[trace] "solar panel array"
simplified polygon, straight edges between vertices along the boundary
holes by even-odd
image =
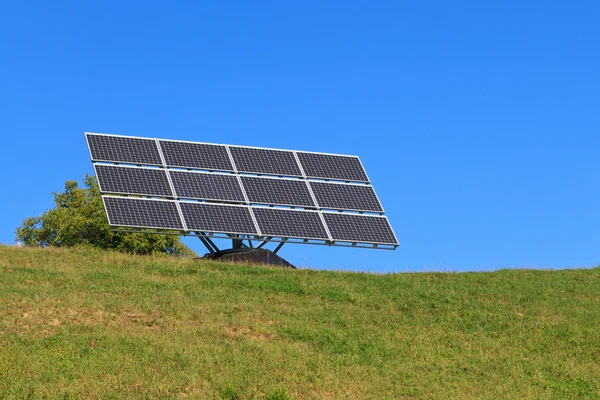
[[[202,235],[219,234],[249,235],[255,239],[280,240],[296,239],[305,242],[319,241],[328,244],[368,244],[374,247],[397,247],[398,243],[380,202],[358,157],[341,155],[154,139],[86,133],[86,138],[110,224],[114,226],[178,231]]]

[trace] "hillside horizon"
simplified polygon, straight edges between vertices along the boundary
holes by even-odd
[[[600,343],[600,294],[600,268],[573,270],[503,270],[495,272],[374,274],[350,272],[281,269],[155,256],[135,256],[88,248],[21,248],[0,245],[0,398],[78,397],[275,399],[340,398],[600,398],[600,357],[595,344]]]

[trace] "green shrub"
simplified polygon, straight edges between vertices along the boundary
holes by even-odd
[[[86,174],[83,180],[84,187],[80,187],[77,181],[67,180],[65,184],[65,189],[63,193],[54,192],[54,199],[55,207],[38,216],[25,219],[20,227],[16,229],[16,239],[27,246],[39,246],[46,247],[50,246],[65,247],[80,245],[88,245],[105,249],[112,249],[124,252],[144,255],[148,254],[165,253],[178,256],[193,255],[192,251],[181,242],[178,236],[165,234],[135,233],[116,232],[111,229],[108,223],[98,185],[95,177]]]

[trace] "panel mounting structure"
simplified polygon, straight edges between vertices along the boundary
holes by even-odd
[[[396,249],[399,244],[378,197],[359,158],[354,156],[218,144],[135,137],[94,133],[85,133],[86,140],[98,181],[109,223],[115,229],[130,232],[137,231],[199,236],[208,248],[212,238],[225,238],[237,241],[259,242],[258,248],[269,242],[287,243],[302,243],[382,249]]]

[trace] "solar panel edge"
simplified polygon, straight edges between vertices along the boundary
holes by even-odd
[[[90,157],[93,161],[118,162],[113,160],[96,159],[92,158],[91,149],[89,145],[88,136],[101,136],[123,138],[147,140],[156,141],[157,149],[161,151],[160,142],[170,142],[196,144],[221,147],[224,147],[228,149],[235,148],[276,151],[292,153],[297,158],[297,154],[312,154],[328,156],[344,157],[357,159],[367,180],[352,180],[331,178],[319,176],[314,176],[306,174],[303,170],[302,162],[298,159],[296,160],[301,174],[287,175],[289,174],[275,174],[241,170],[236,170],[232,164],[233,170],[214,169],[217,170],[227,172],[247,173],[251,174],[253,173],[276,176],[291,176],[301,178],[324,179],[333,179],[341,181],[353,182],[370,183],[369,177],[359,156],[343,154],[319,152],[300,150],[281,149],[277,148],[225,144],[168,139],[155,138],[103,133],[84,132],[90,153]],[[176,168],[191,168],[188,166],[178,166],[165,164],[165,166]],[[144,163],[146,165],[163,165],[156,163],[148,164]]]
[[[117,226],[119,225],[114,225],[111,221],[111,219],[108,209],[106,201],[106,197],[110,197],[111,196],[101,195],[102,200],[105,212],[110,227],[111,226]]]
[[[338,213],[327,211],[323,211],[322,214],[343,215],[345,216],[352,215],[350,216],[368,217],[383,219],[387,222],[387,225],[390,229],[391,233],[394,238],[395,242],[388,242],[366,241],[355,241],[358,243],[374,244],[399,246],[400,244],[392,226],[388,217],[384,215],[359,214]],[[337,241],[342,242],[352,242],[354,241],[348,240],[337,239]]]
[[[321,211],[324,217],[326,225],[328,225],[324,216],[330,214],[333,215],[354,216],[363,217],[384,219],[387,223],[395,242],[388,242],[368,241],[356,240],[358,241],[339,239],[331,239],[336,242],[356,243],[371,244],[386,245],[390,245],[398,247],[400,244],[393,228],[387,216],[383,215],[359,214],[354,214],[344,213],[325,211]]]
[[[201,229],[191,228],[187,225],[187,221],[185,217],[183,209],[182,210],[182,218],[186,224],[189,232],[196,231],[215,233],[233,234],[242,235],[252,235],[260,237],[260,231],[258,225],[255,220],[250,209],[250,206],[246,205],[229,204],[215,203],[203,203],[180,200],[176,202],[180,205],[184,204],[197,205],[207,205],[210,207],[211,205],[216,206],[231,207],[246,208],[250,217],[251,217],[256,232],[240,232],[220,230]]]
[[[89,137],[92,136],[115,137],[116,138],[133,139],[155,141],[158,139],[151,138],[122,135],[100,133],[96,133],[84,132],[88,149],[90,156],[91,162],[102,162],[123,164],[136,165],[144,165],[159,166],[163,166],[163,163],[145,162],[135,162],[118,160],[112,159],[96,158],[93,156],[92,147],[90,144]],[[159,154],[158,144],[155,142],[156,149]]]
[[[239,175],[241,184],[246,195],[246,199],[249,205],[256,204],[280,206],[293,207],[300,207],[312,209],[318,209],[318,206],[313,196],[309,185],[305,179],[289,178],[282,178],[266,176],[259,176]],[[282,201],[259,201],[262,199],[257,199],[256,193],[254,193],[254,187],[248,183],[254,180],[258,182],[262,181],[265,182],[269,180],[273,182],[278,182],[285,181],[297,183],[306,190],[306,193],[297,194],[301,197],[306,194],[310,197],[310,201],[307,200],[306,202],[286,203]],[[245,179],[247,182],[243,183]]]
[[[292,236],[276,234],[267,233],[262,231],[260,224],[257,219],[256,223],[259,230],[261,234],[261,236],[265,237],[269,236],[273,237],[277,237],[290,239],[311,240],[316,240],[329,242],[331,237],[328,228],[323,219],[319,210],[292,209],[287,209],[268,207],[264,207],[250,206],[251,210],[252,211],[256,209],[275,210],[287,211],[305,213],[314,213],[318,214],[322,225],[325,230],[328,237],[319,237],[297,236]]]
[[[84,135],[88,151],[89,156],[93,163],[94,158],[93,157],[90,144],[88,139],[89,135],[93,135],[95,133],[84,132]]]
[[[229,156],[228,145],[222,144],[199,142],[177,140],[167,139],[157,139],[157,144],[163,156],[165,167],[172,168],[178,168],[195,170],[206,171],[214,171],[235,173],[236,171],[235,166],[232,161],[231,157]],[[167,161],[164,155],[165,147],[164,149],[162,143],[171,143],[169,142],[176,143],[207,146],[218,148],[224,148],[228,155],[229,161],[231,168],[222,168],[218,166],[212,168],[204,167],[200,167],[188,165],[179,165],[175,163],[171,163]]]
[[[212,201],[217,201],[236,204],[247,204],[247,199],[245,196],[244,189],[237,174],[217,173],[201,171],[187,171],[167,169],[167,174],[173,183],[173,189],[176,194],[176,198],[181,199],[201,200]],[[181,182],[177,179],[180,179],[175,177],[176,183],[172,179],[179,174],[196,174],[210,176],[230,177],[236,180],[240,193],[245,199],[221,198],[216,198],[204,196],[205,197],[197,196],[188,196],[189,193],[179,193],[175,187],[175,185],[179,186]]]
[[[93,163],[94,172],[96,177],[96,180],[98,184],[99,190],[101,194],[106,193],[102,188],[102,185],[99,178],[98,177],[98,172],[96,166],[98,164]]]
[[[295,150],[265,147],[241,145],[236,145],[220,143],[215,143],[192,141],[173,139],[166,139],[150,137],[133,136],[129,135],[116,134],[93,132],[87,132],[86,130],[85,135],[106,136],[126,138],[137,139],[155,140],[168,142],[169,141],[181,143],[200,144],[214,146],[220,146],[252,149],[265,150],[273,150],[277,151],[301,153],[322,155],[339,156],[341,157],[356,158],[361,162],[361,166],[363,166],[359,156],[346,154],[334,153],[319,152],[303,150]]]
[[[230,156],[231,154],[232,161],[236,167],[236,173],[241,173],[263,175],[278,177],[291,177],[302,178],[304,177],[301,168],[296,159],[295,150],[257,147],[236,145],[227,145]],[[247,160],[243,159],[248,155],[243,155],[236,150],[250,150],[263,151],[269,153],[270,151],[274,155],[277,153],[286,153],[292,155],[294,162],[285,166],[298,170],[293,172],[287,171],[272,172],[268,171],[249,168],[241,164],[247,164]],[[282,166],[285,164],[279,164]]]
[[[320,210],[335,210],[357,212],[365,212],[376,213],[382,215],[385,213],[383,206],[379,197],[372,184],[367,184],[360,183],[342,182],[337,182],[319,181],[307,180],[308,184],[311,189],[311,192],[314,193],[315,200]],[[377,203],[380,209],[373,209],[361,208],[363,209],[344,207],[330,207],[324,206],[319,203],[318,194],[314,191],[312,186],[314,183],[315,186],[322,185],[332,185],[349,186],[369,188],[371,189]],[[320,200],[323,200],[322,196]]]
[[[346,155],[331,153],[314,152],[304,151],[296,151],[298,160],[305,174],[306,178],[316,179],[335,180],[345,182],[351,182],[370,183],[370,179],[359,156],[353,155]],[[311,169],[310,161],[302,156],[304,155],[310,156],[312,155],[330,157],[351,158],[357,160],[360,167],[359,174],[363,175],[365,179],[355,179],[352,177],[344,177],[329,175],[331,176],[315,175],[307,171],[307,169]]]
[[[101,195],[102,199],[105,210],[109,224],[109,226],[120,227],[134,228],[143,229],[148,229],[165,230],[185,232],[185,226],[181,216],[182,215],[178,213],[179,222],[182,228],[156,227],[147,227],[139,225],[135,225],[121,224],[112,223],[110,218],[110,214],[107,206],[106,199],[111,198],[130,200],[138,200],[156,202],[160,202],[175,203],[177,209],[177,200],[159,199],[137,198],[121,196],[105,195]]]
[[[94,163],[93,165],[96,176],[99,189],[101,194],[105,193],[108,194],[117,194],[137,196],[145,196],[160,197],[177,198],[173,187],[170,185],[170,194],[156,193],[124,192],[116,191],[112,191],[107,189],[103,189],[101,185],[102,180],[99,176],[97,166],[99,167],[128,168],[134,170],[140,170],[144,169],[154,171],[162,171],[164,174],[167,181],[169,180],[168,174],[165,169],[157,168],[153,168],[134,166],[127,165],[101,164]]]
[[[365,182],[370,184],[371,182],[370,178],[362,161],[359,156],[356,156],[360,165],[365,176],[366,180]]]
[[[353,180],[334,178],[330,178],[319,176],[306,175],[306,179],[311,180],[317,180],[326,182],[331,183],[336,183],[349,184],[356,183],[367,184],[371,184],[371,180]]]

